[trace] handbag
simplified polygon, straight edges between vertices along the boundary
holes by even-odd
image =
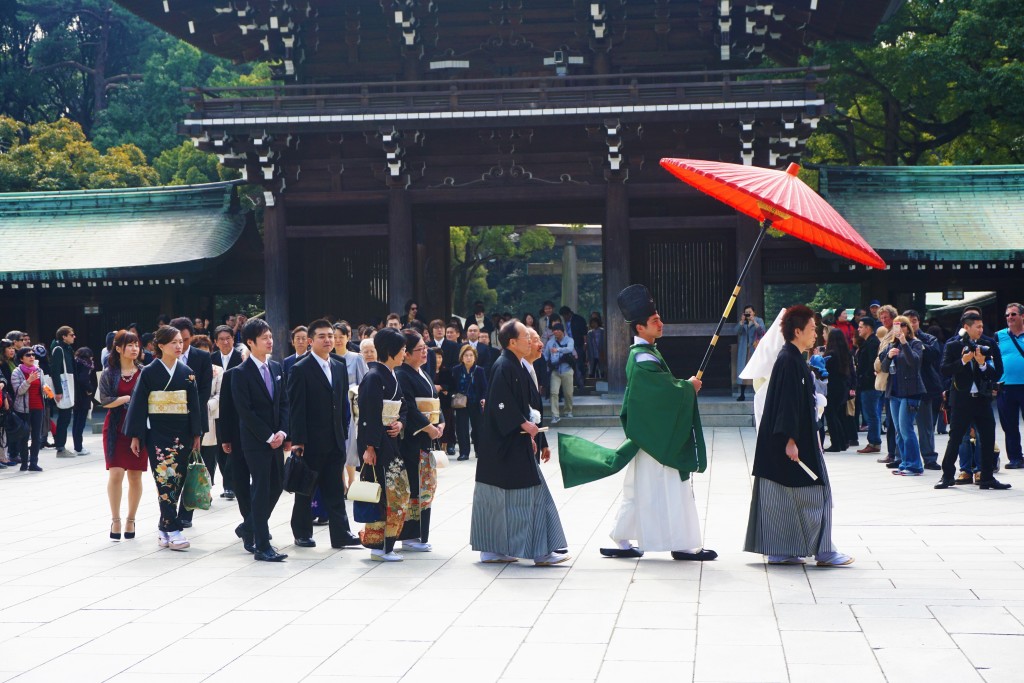
[[[196,509],[209,510],[212,504],[211,485],[209,473],[198,450],[193,450],[190,456],[182,496],[182,501],[185,508],[190,511]]]
[[[63,410],[72,408],[74,405],[75,379],[73,373],[64,372],[59,375],[61,399],[56,401],[57,408]],[[66,370],[65,355],[65,350],[59,347],[54,351],[59,350],[61,353],[61,361],[62,365]],[[51,362],[55,362],[55,358],[51,356]],[[58,387],[54,387],[55,391]]]
[[[434,465],[437,470],[447,468],[450,463],[449,457],[445,451],[439,448],[436,442],[432,444],[432,448],[430,453],[434,461]]]
[[[380,522],[386,519],[385,507],[380,503],[381,493],[381,486],[376,480],[376,470],[371,466],[365,464],[360,473],[360,479],[352,483],[348,489],[347,498],[353,502],[353,517],[357,522],[364,523]],[[363,479],[368,468],[372,473],[375,481],[367,481]]]
[[[465,409],[468,405],[468,398],[466,394],[458,393],[454,393],[451,398],[451,409]]]
[[[8,412],[4,421],[4,428],[8,438],[9,442],[16,441],[28,434],[29,430],[29,426],[28,422],[12,410]]]
[[[846,409],[846,415],[850,417],[855,416],[856,412],[856,398],[851,398],[847,400]]]
[[[285,463],[283,489],[288,492],[312,497],[316,487],[318,473],[305,464],[304,458],[291,453]]]

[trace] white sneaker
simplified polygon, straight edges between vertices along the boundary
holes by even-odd
[[[402,544],[401,550],[405,551],[420,552],[432,552],[432,544],[418,541],[403,541]]]
[[[183,535],[181,531],[173,531],[168,534],[169,543],[168,547],[173,550],[187,550],[190,546],[190,541]]]
[[[394,551],[387,553],[381,550],[371,550],[371,560],[385,562],[399,562],[404,561],[403,557],[395,552]]]
[[[169,545],[169,538],[167,533],[162,531],[158,531],[158,543],[159,547],[163,548],[167,548]]]
[[[572,558],[567,554],[548,553],[550,554],[535,559],[534,562],[536,566],[551,566],[565,562]]]
[[[481,563],[511,563],[518,562],[518,558],[498,553],[486,552],[481,552]]]
[[[561,421],[561,417],[557,416],[553,416],[550,422],[551,425],[555,425],[559,423]]]
[[[83,449],[79,451],[75,451],[75,455],[78,456],[85,456],[91,454],[89,453],[91,452],[84,448]]]
[[[573,414],[572,411],[569,411],[565,413],[564,417],[569,418],[573,418]]]

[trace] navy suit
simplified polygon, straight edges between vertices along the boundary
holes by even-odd
[[[251,518],[243,521],[244,528],[251,531],[254,544],[259,551],[270,550],[268,519],[281,493],[283,482],[283,448],[271,448],[269,440],[278,431],[289,432],[289,408],[281,366],[276,361],[268,360],[273,390],[272,395],[268,392],[263,375],[251,356],[237,370],[231,382],[233,408],[239,419],[239,439],[251,476]]]

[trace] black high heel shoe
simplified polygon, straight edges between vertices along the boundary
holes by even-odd
[[[120,518],[112,518],[112,521],[109,534],[111,540],[118,541],[120,540],[122,535],[120,531],[115,533],[113,530],[113,527],[115,523],[119,525],[121,521]]]
[[[132,531],[127,531],[127,528],[124,532],[124,537],[126,540],[130,540],[134,539],[136,535],[135,528],[135,519],[131,518],[126,518],[126,526],[130,524],[134,527]]]

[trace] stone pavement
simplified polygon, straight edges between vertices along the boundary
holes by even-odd
[[[554,461],[544,466],[572,548],[573,562],[555,567],[481,565],[467,546],[474,463],[455,463],[441,475],[434,511],[433,554],[409,554],[403,564],[373,564],[365,550],[331,551],[325,528],[318,528],[316,549],[295,549],[288,526],[292,497],[285,493],[271,522],[277,545],[291,556],[284,564],[255,564],[231,532],[238,520],[236,507],[217,497],[210,512],[196,512],[190,552],[161,551],[155,543],[156,506],[148,473],[136,540],[113,543],[107,539],[106,476],[100,454],[58,461],[50,449],[42,455],[43,474],[0,472],[0,681],[248,681],[530,681],[611,681],[620,679],[689,681],[914,681],[1019,681],[1024,631],[1024,525],[1020,522],[1024,477],[1016,470],[999,475],[1015,485],[1013,491],[933,490],[935,472],[919,478],[894,478],[869,455],[829,454],[835,501],[835,540],[858,561],[850,568],[767,567],[761,557],[741,552],[748,509],[754,430],[709,429],[710,466],[694,483],[709,546],[719,551],[720,560],[702,565],[672,561],[666,553],[653,553],[640,560],[608,560],[599,556],[616,509],[622,475],[566,492]],[[617,428],[571,431],[614,447],[623,437]],[[99,436],[89,436],[86,447],[99,454]]]

